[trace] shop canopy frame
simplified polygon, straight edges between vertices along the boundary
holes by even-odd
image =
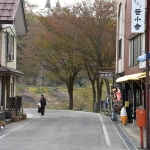
[[[141,88],[142,90],[142,81],[145,85],[145,83],[142,79],[146,77],[146,72],[141,72],[143,73],[139,73],[128,75],[126,75],[121,77],[116,80],[117,84],[119,82],[127,82],[130,86],[131,88],[133,86],[133,82],[131,83],[128,81],[135,81]],[[137,81],[140,80],[141,82],[141,84]],[[149,71],[149,75],[150,77],[150,73]]]
[[[117,79],[116,82],[122,82],[130,80],[140,80],[141,78],[145,78],[146,76],[146,72],[141,72],[143,73],[139,73],[128,75],[123,76]],[[150,71],[149,74],[150,76]]]

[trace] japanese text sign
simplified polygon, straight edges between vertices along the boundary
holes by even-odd
[[[112,73],[110,72],[99,72],[100,76],[100,78],[111,78],[112,77]]]
[[[131,32],[134,33],[144,33],[145,31],[145,0],[132,0],[132,13],[131,28]]]

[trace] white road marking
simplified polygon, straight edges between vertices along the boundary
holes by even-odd
[[[1,139],[15,131],[29,123],[29,122],[26,123],[16,128],[8,133],[4,134],[5,135],[0,136],[0,140]]]
[[[98,114],[99,117],[101,122],[103,131],[107,145],[110,146],[111,146],[111,142],[110,141],[106,128],[102,118],[100,114]]]

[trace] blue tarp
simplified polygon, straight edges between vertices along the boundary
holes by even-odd
[[[140,62],[147,60],[146,59],[146,54],[144,54],[140,56],[136,59]],[[150,60],[150,51],[148,55],[149,57]]]

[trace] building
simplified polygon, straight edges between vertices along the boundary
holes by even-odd
[[[6,110],[9,108],[9,103],[10,97],[15,97],[16,95],[16,79],[18,75],[24,74],[20,71],[16,69],[16,65],[17,45],[17,36],[20,35],[26,35],[27,33],[27,28],[23,4],[23,0],[1,0],[0,3],[0,109],[1,111]]]
[[[130,0],[118,0],[117,9],[117,28],[116,59],[116,81],[120,86],[122,90],[122,95],[123,105],[127,105],[127,109],[128,115],[129,120],[136,119],[136,112],[135,112],[138,107],[142,107],[145,108],[145,79],[146,75],[144,63],[143,61],[142,64],[137,60],[139,56],[145,54],[145,26],[144,27],[144,33],[133,33],[131,32],[132,8],[132,1]],[[133,1],[137,3],[141,2],[139,0],[138,0]],[[144,8],[144,12],[145,14],[145,10]],[[133,113],[133,118],[132,116]],[[144,24],[145,25],[145,21]]]

